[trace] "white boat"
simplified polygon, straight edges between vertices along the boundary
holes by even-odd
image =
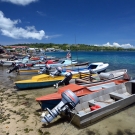
[[[75,78],[75,83],[80,85],[91,86],[99,84],[101,84],[107,81],[108,82],[112,81],[110,80],[115,80],[123,78],[127,80],[130,80],[131,79],[129,75],[127,73],[127,69],[118,69],[120,70],[115,70],[107,72],[103,72],[98,74],[96,74],[93,76],[90,75],[92,74],[88,74],[86,75],[85,73],[81,73],[80,71],[80,77],[76,79]]]
[[[13,62],[19,64],[28,62],[29,58],[28,60],[28,57],[25,58],[11,61],[5,60],[1,60],[2,65],[5,66],[10,66]]]
[[[77,61],[75,60],[65,59],[67,60],[63,60],[57,63],[53,64],[48,64],[52,67],[56,67],[61,66],[59,67],[67,66],[75,64],[77,64]],[[35,64],[34,67],[45,67],[45,64]]]
[[[101,73],[98,75],[100,79],[97,79],[97,75],[94,74],[92,77],[96,78],[97,80],[92,81],[88,83],[84,82],[82,83],[74,84],[74,82],[68,85],[58,89],[59,90],[55,93],[44,96],[42,96],[36,99],[40,103],[42,110],[43,110],[48,107],[48,108],[52,108],[51,109],[56,106],[58,102],[59,102],[61,98],[60,94],[64,91],[68,89],[69,89],[75,93],[78,97],[86,95],[91,93],[96,92],[100,90],[104,90],[106,88],[126,82],[130,80],[130,78],[125,78],[126,75],[128,75],[126,69],[120,69],[122,70],[117,70],[104,73],[103,74]],[[84,74],[82,75],[86,78],[88,74]]]
[[[77,66],[79,67],[73,66],[73,67],[70,65],[64,66],[66,65],[60,64],[59,66],[62,67],[62,71],[61,76],[65,76],[68,72],[71,72],[73,74],[85,73],[89,73],[90,71],[91,70],[93,74],[94,73],[96,72],[97,73],[96,71],[101,71],[99,72],[105,71],[109,64],[107,63],[104,64],[103,62],[98,62],[94,64],[98,65],[97,66],[97,69],[96,67],[97,70],[92,70],[95,68],[91,69],[91,68],[91,64],[87,66]],[[50,66],[56,70],[55,67],[56,65],[57,68],[58,66],[58,64],[49,64]],[[55,70],[54,72],[51,73],[54,74]],[[42,74],[42,73],[43,72],[39,73]],[[54,65],[55,65],[55,66],[51,66]],[[74,64],[76,64],[75,62]]]
[[[88,68],[88,69],[93,71],[94,72],[98,73],[106,70],[106,68],[110,65],[108,63],[98,62],[94,62],[96,63],[91,63]]]
[[[75,69],[71,70],[73,69],[69,70],[68,70],[64,72],[62,72],[62,75],[68,74],[66,73],[70,71],[72,74],[85,73],[89,73],[91,70],[91,73],[99,73],[106,70],[109,65],[108,63],[98,62],[96,63],[92,63],[86,67],[84,68],[85,67],[81,68],[77,68],[74,70]]]
[[[1,60],[1,62],[0,62],[2,66],[9,66],[14,62],[18,64],[22,62],[22,60],[15,60],[13,61]]]
[[[93,123],[98,121],[98,120],[102,119],[108,115],[122,109],[135,102],[135,80],[133,80],[117,85],[116,85],[101,91],[87,95],[79,98],[80,100],[80,104],[78,104],[75,108],[75,110],[70,112],[70,119],[72,119],[72,123],[79,127],[85,127]]]
[[[128,81],[124,83],[118,84],[120,85],[115,85],[115,83],[109,83],[104,85],[100,85],[93,87],[89,87],[88,89],[92,92],[89,94],[84,96],[78,97],[77,96],[77,92],[76,95],[69,90],[63,91],[62,95],[61,93],[62,100],[51,110],[48,108],[47,108],[44,110],[48,112],[43,112],[41,116],[41,122],[45,123],[43,124],[48,124],[58,116],[56,115],[64,116],[65,118],[68,117],[67,119],[75,125],[81,128],[84,127],[85,127],[105,117],[110,114],[122,109],[135,102],[135,80],[131,80],[133,81]],[[98,88],[98,91],[94,91],[97,90]],[[75,106],[74,107],[74,108],[71,107]]]
[[[25,59],[12,60],[14,61],[2,60],[1,62],[2,64],[0,65],[5,66],[9,66],[13,64],[11,63],[21,64],[19,65],[23,64],[27,64],[30,65],[31,64],[35,64],[39,62],[40,61],[42,60],[29,60],[29,58],[23,58]]]

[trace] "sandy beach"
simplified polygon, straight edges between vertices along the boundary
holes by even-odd
[[[100,121],[95,123],[94,124],[82,129],[79,129],[73,125],[68,121],[66,119],[62,118],[59,116],[49,125],[45,125],[40,122],[41,118],[40,117],[42,113],[41,109],[39,105],[35,100],[35,98],[44,95],[58,91],[52,87],[30,90],[17,91],[17,90],[14,86],[14,81],[19,78],[17,77],[13,74],[10,75],[5,73],[5,69],[0,68],[0,72],[0,105],[0,135],[26,135],[24,134],[31,135],[84,135],[135,135],[135,130],[134,126],[135,120],[135,105],[132,105],[119,112],[107,117]]]

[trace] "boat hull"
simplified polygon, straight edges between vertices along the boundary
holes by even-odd
[[[41,88],[45,87],[52,86],[59,81],[61,80],[54,80],[56,81],[42,82],[35,82],[21,83],[15,83],[17,88],[21,90],[24,89],[28,89]]]
[[[27,69],[29,70],[19,70],[19,74],[22,75],[27,75],[38,74],[39,69],[29,69],[31,70]]]
[[[102,108],[99,110],[93,111],[93,112],[89,114],[89,113],[83,117],[84,116],[75,115],[75,117],[73,113],[71,118],[74,117],[73,121],[71,122],[75,125],[80,128],[81,128],[91,125],[91,124],[100,120],[109,115],[113,113],[115,113],[120,110],[134,103],[135,101],[135,95],[133,95],[133,96],[126,99],[120,101],[109,106],[104,107],[106,108]],[[85,120],[84,118],[85,116]]]
[[[94,105],[98,105],[99,104],[100,106],[100,108],[88,111],[89,112],[81,113],[76,113],[72,112],[71,114],[72,123],[81,128],[88,126],[96,122],[113,113],[115,113],[120,110],[134,103],[135,101],[135,88],[134,90],[135,84],[135,80],[133,80],[128,82],[124,85],[127,87],[125,91],[125,88],[121,86],[125,84],[121,84],[117,86],[115,86],[111,88],[104,90],[104,95],[105,95],[109,94],[111,98],[112,96],[113,101],[112,103],[110,102],[106,102],[100,99],[101,100],[95,100],[93,99],[101,96],[103,92],[102,91],[96,92],[98,93],[93,93],[93,94],[82,97],[80,98],[84,98],[79,100],[83,102],[81,103],[88,103],[90,107]],[[118,90],[126,92],[124,93],[120,93],[118,94],[114,92],[118,91],[120,91]],[[73,120],[72,118],[73,116],[74,118]],[[100,102],[100,104],[98,103]],[[129,94],[126,94],[127,93]]]
[[[44,108],[48,108],[50,109],[54,108],[57,104],[58,103],[57,101],[60,101],[61,100],[61,96],[60,96],[62,92],[67,91],[65,90],[70,89],[72,91],[79,97],[87,95],[91,93],[97,92],[97,91],[106,89],[107,88],[111,87],[118,84],[121,84],[127,81],[121,80],[113,80],[109,82],[105,82],[102,84],[97,85],[99,84],[95,85],[97,86],[94,85],[90,87],[87,88],[87,87],[74,84],[70,84],[59,89],[58,92],[51,94],[43,96],[36,98],[36,100],[40,105],[42,110],[46,109]],[[56,104],[55,102],[56,102],[57,102]]]
[[[40,74],[42,75],[33,76],[32,79],[28,80],[26,80],[18,81],[14,82],[17,88],[20,89],[28,89],[37,88],[41,88],[45,87],[52,86],[56,83],[64,79],[66,77],[64,76],[52,76],[45,74]],[[73,77],[73,79],[78,78],[79,74],[74,74],[76,75],[73,75],[72,79]]]
[[[47,108],[52,109],[58,104],[60,104],[58,103],[62,100],[60,99],[57,99],[53,100],[47,100],[39,102],[38,102],[40,105],[42,110],[45,110]]]

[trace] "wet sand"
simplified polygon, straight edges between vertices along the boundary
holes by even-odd
[[[134,127],[135,121],[135,105],[132,105],[128,107],[121,111],[107,117],[95,123],[94,124],[82,129],[78,129],[78,128],[71,124],[65,119],[58,116],[51,124],[47,126],[43,125],[40,121],[40,116],[42,112],[40,107],[39,105],[35,100],[35,98],[44,95],[58,91],[52,87],[31,90],[17,91],[14,87],[14,81],[18,80],[27,79],[31,78],[31,76],[17,76],[14,74],[7,74],[6,71],[7,69],[0,67],[0,135],[25,135],[23,134],[32,135],[85,135],[135,135],[135,125]]]

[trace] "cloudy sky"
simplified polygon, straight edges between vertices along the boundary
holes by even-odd
[[[108,46],[129,47],[135,47],[135,0],[0,0],[0,44],[5,45],[15,44],[22,43],[57,43],[61,44],[65,43],[72,44],[76,43],[79,44],[88,44]]]

